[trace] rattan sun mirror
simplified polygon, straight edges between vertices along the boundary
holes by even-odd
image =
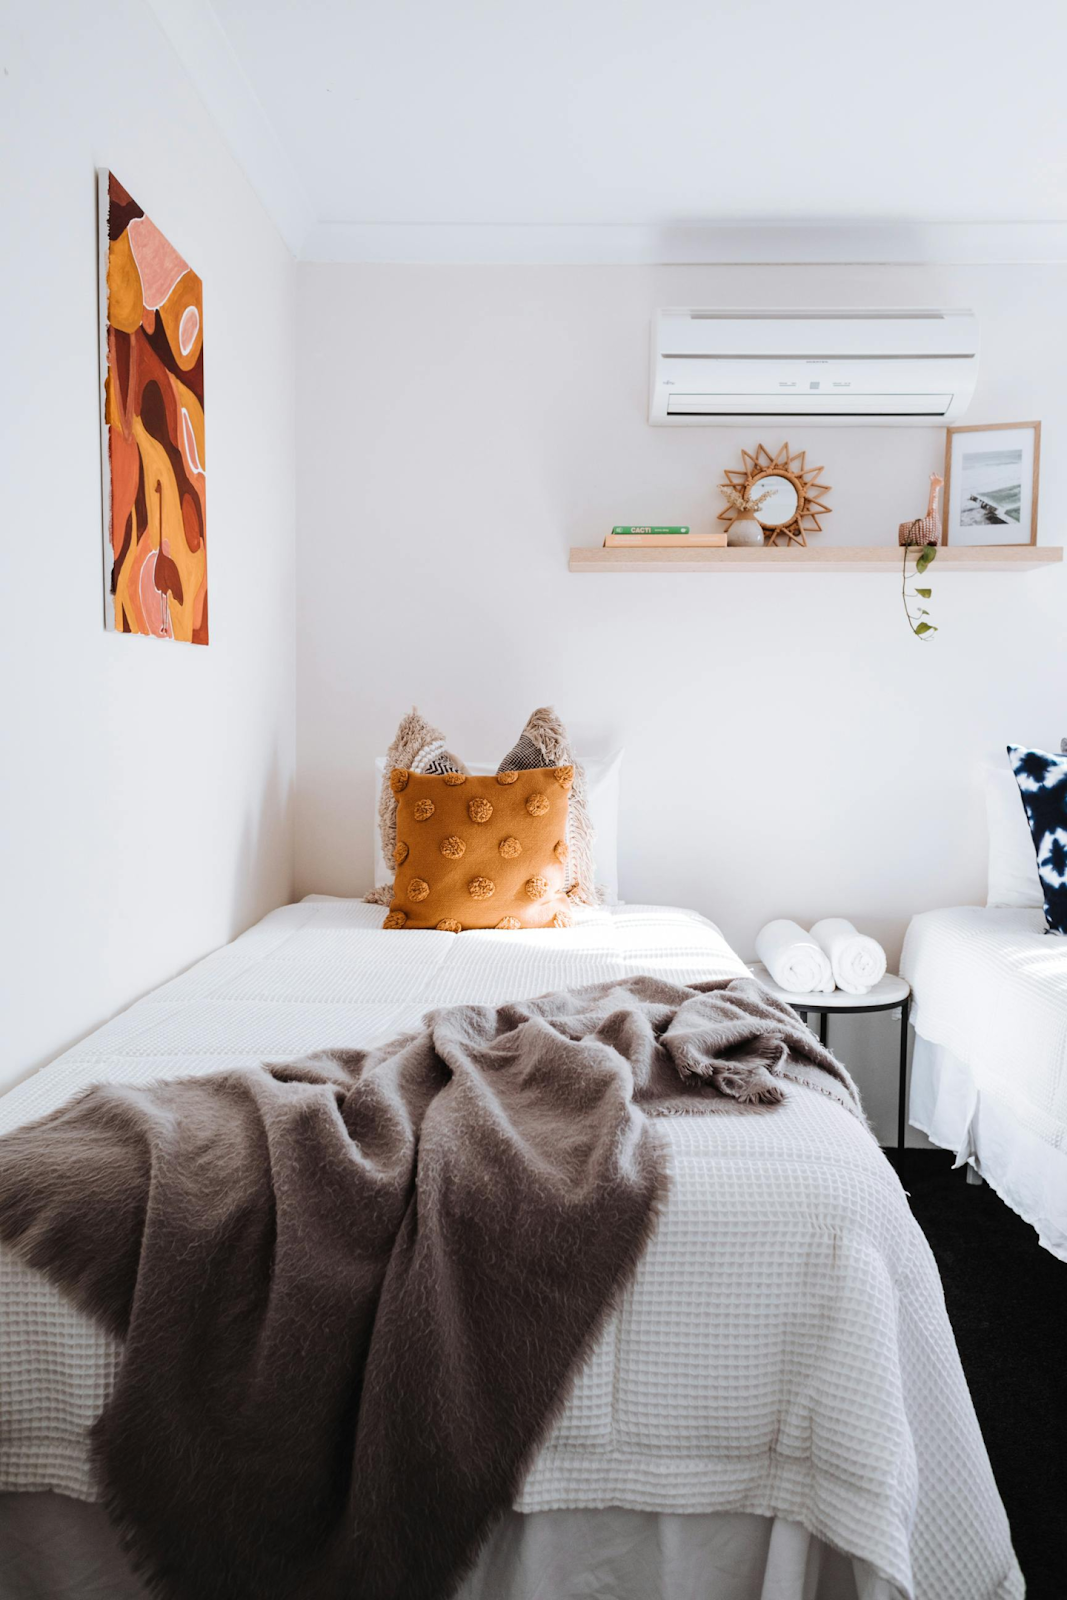
[[[760,443],[754,454],[742,450],[743,470],[726,469],[727,484],[748,501],[765,494],[764,502],[754,514],[763,529],[766,545],[775,545],[779,543],[806,545],[806,532],[821,531],[820,515],[828,514],[831,509],[820,496],[831,493],[831,486],[818,482],[824,467],[807,468],[805,451],[792,453],[785,442],[774,456]],[[728,523],[745,514],[732,505],[719,513],[719,519]]]

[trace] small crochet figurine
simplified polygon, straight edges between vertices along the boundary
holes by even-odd
[[[899,524],[898,539],[900,546],[936,544],[940,544],[942,527],[938,501],[944,479],[935,474],[931,474],[929,499],[925,516]]]

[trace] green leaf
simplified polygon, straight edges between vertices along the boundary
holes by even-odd
[[[932,544],[925,545],[916,561],[916,574],[921,576],[935,559],[937,554],[937,546]]]
[[[924,599],[928,599],[931,598],[932,592],[931,588],[918,588],[914,591],[918,596]]]
[[[920,636],[935,633],[939,629],[925,622],[921,622],[916,625],[914,632]]]

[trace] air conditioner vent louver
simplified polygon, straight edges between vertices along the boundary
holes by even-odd
[[[653,324],[649,421],[669,425],[703,425],[760,420],[849,424],[934,424],[957,420],[971,399],[977,375],[979,347],[977,321],[972,312],[923,308],[856,310],[759,310],[686,308],[658,311]]]
[[[799,311],[775,311],[771,310],[739,311],[690,310],[687,314],[693,321],[729,321],[733,320],[750,321],[810,321],[831,320],[838,322],[853,320],[862,321],[890,320],[895,321],[915,321],[944,320],[945,313],[933,310],[889,311],[836,311],[821,310]]]
[[[942,354],[889,354],[873,352],[861,352],[831,355],[824,351],[798,352],[779,352],[750,355],[744,358],[750,361],[833,361],[838,362],[861,361],[913,361],[950,359],[977,360],[976,353],[967,351],[946,352]],[[663,359],[712,361],[718,359],[729,359],[682,351],[663,352]]]

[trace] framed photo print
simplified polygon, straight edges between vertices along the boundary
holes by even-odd
[[[969,546],[1023,545],[1036,544],[1040,439],[1040,422],[947,428],[945,478],[945,508],[942,543]]]

